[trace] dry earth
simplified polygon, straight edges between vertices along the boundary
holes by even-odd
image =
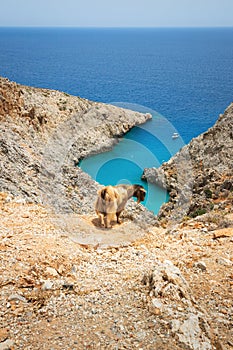
[[[58,227],[54,218],[46,208],[40,205],[26,203],[19,197],[15,198],[1,192],[1,201],[0,252],[1,256],[0,275],[1,304],[0,317],[0,349],[160,349],[218,349],[229,350],[233,348],[233,249],[233,227],[217,229],[219,223],[209,217],[190,220],[175,227],[141,229],[141,236],[130,243],[117,242],[114,238],[120,228],[126,236],[132,222],[127,218],[122,225],[103,232],[96,225],[95,218],[78,216],[79,222],[85,221],[85,226],[90,228],[89,232],[98,230],[101,234],[113,237],[112,247],[97,245],[81,245],[73,241],[68,232]],[[154,298],[147,282],[151,272],[160,264],[168,260],[180,270],[190,289],[195,308],[201,312],[209,326],[208,335],[211,345],[193,342],[191,333],[179,333],[174,314],[167,314],[166,307],[176,307],[180,322],[188,319],[190,306],[161,294],[159,300]],[[232,224],[233,217],[229,213],[223,218]],[[79,232],[81,226],[76,226],[75,233]]]

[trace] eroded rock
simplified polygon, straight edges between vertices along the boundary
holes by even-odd
[[[145,169],[144,176],[147,181],[158,184],[170,192],[170,201],[161,207],[159,217],[181,222],[184,216],[188,216],[195,217],[211,211],[217,203],[219,209],[229,208],[232,203],[232,196],[233,180],[232,176],[233,162],[233,139],[232,135],[233,125],[233,104],[231,104],[219,118],[215,125],[207,131],[194,139],[167,162],[157,169]]]
[[[194,299],[189,285],[183,276],[179,268],[174,265],[171,261],[166,260],[162,263],[158,261],[152,273],[144,276],[143,283],[147,285],[149,289],[149,295],[148,302],[149,310],[162,318],[165,323],[170,325],[171,331],[178,341],[189,349],[196,350],[209,350],[213,349],[210,329],[204,312],[200,310],[197,303]]]

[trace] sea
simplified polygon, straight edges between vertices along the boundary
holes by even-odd
[[[135,127],[109,152],[96,155],[82,161],[79,165],[101,184],[136,183],[142,184],[147,190],[147,196],[144,205],[155,213],[168,198],[167,192],[142,180],[141,177],[144,167],[157,167],[172,157],[181,147],[213,125],[219,116],[233,100],[233,28],[70,28],[0,27],[0,75],[22,84],[58,90],[95,101],[114,104],[118,106],[152,114],[153,119],[142,126]]]

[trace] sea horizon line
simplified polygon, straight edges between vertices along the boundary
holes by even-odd
[[[50,28],[73,29],[71,28],[78,29],[232,29],[233,25],[231,26],[89,26],[57,25],[9,25],[1,26],[0,24],[0,28],[45,28]]]

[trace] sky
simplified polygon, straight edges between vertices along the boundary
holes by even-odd
[[[206,27],[233,26],[233,0],[0,0],[0,26],[67,26],[90,27]]]

